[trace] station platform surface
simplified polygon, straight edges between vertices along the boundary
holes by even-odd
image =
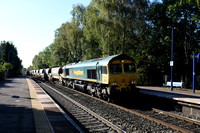
[[[192,94],[192,90],[181,90],[181,88],[177,89],[178,88],[173,88],[173,91],[171,91],[169,87],[156,87],[142,86],[138,86],[136,87],[140,89],[140,93],[147,94],[147,95],[151,95],[155,96],[162,97],[175,100],[177,101],[200,105],[200,94],[199,92],[193,93]]]
[[[32,79],[27,78],[23,76],[14,78],[10,78],[0,83],[0,133],[63,133],[65,132],[70,133],[83,132],[64,111],[45,93]]]

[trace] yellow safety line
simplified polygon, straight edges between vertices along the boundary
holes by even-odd
[[[52,133],[54,132],[48,120],[47,119],[46,115],[40,102],[39,101],[39,100],[32,84],[30,81],[30,79],[26,79],[28,84],[31,100],[33,113],[35,126],[36,132],[37,133]]]

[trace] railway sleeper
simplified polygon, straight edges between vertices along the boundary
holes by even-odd
[[[83,110],[81,109],[71,109],[70,112],[83,112]]]
[[[166,122],[170,122],[176,120],[176,118],[174,118],[167,116],[158,115],[155,115],[151,117],[158,119],[163,120]]]
[[[84,116],[79,114],[72,114],[73,116],[80,120],[83,119],[88,119],[95,118],[93,116],[85,115]]]
[[[78,120],[82,123],[89,123],[92,122],[90,123],[97,122],[97,119],[96,118],[92,118],[90,119],[86,119]]]
[[[196,126],[191,124],[193,123],[187,123],[189,124],[186,123],[184,124],[178,125],[181,127],[185,129],[189,129],[187,130],[193,129],[198,127],[194,127]]]
[[[199,132],[200,130],[200,128],[197,128],[193,129],[193,132]]]
[[[88,113],[81,111],[71,111],[71,114],[78,114],[87,115]]]
[[[107,131],[111,129],[108,127],[103,127],[105,128],[93,129],[89,130],[90,132],[94,132]]]
[[[86,126],[86,128],[104,128],[105,126],[105,124],[101,124],[103,123],[99,124],[89,125]]]
[[[178,125],[177,126],[181,125],[185,123],[184,121],[178,120],[179,121],[174,121],[170,122],[174,125]]]
[[[148,115],[149,116],[155,118],[166,120],[171,119],[169,120],[173,119],[177,119],[172,117],[171,117],[167,115],[163,115],[163,114],[155,112],[153,112]]]
[[[79,120],[86,120],[94,118],[95,117],[89,116],[79,116],[73,115]]]
[[[168,123],[171,123],[175,121],[177,121],[177,119],[175,118],[169,117],[162,120],[166,122]]]
[[[166,120],[170,117],[168,116],[164,115],[166,116],[161,116],[160,115],[161,119]]]
[[[75,112],[73,113],[75,117],[77,115],[78,116],[82,115],[83,116],[88,116],[88,113],[84,112]]]
[[[90,121],[82,122],[82,124],[87,125],[97,124],[101,124],[101,122],[96,120],[97,119],[94,120],[93,118],[93,121]]]

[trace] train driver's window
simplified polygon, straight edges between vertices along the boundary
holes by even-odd
[[[110,73],[113,74],[118,74],[122,73],[122,65],[120,64],[110,64]]]
[[[127,73],[132,73],[136,72],[135,65],[134,63],[125,63],[124,66],[124,72]]]

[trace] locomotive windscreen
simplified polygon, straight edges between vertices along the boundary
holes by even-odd
[[[127,73],[135,73],[136,71],[135,64],[133,63],[125,63],[124,66],[124,72]]]
[[[120,64],[110,64],[110,73],[113,74],[118,74],[122,73],[122,65]]]

